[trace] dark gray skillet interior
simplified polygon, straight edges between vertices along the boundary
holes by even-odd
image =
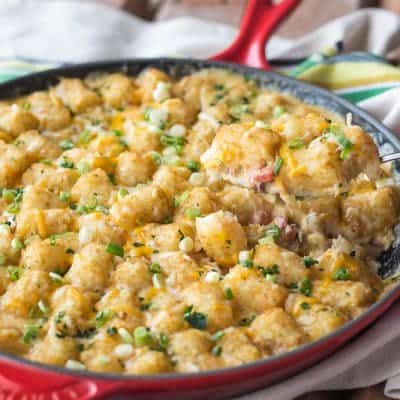
[[[82,64],[63,67],[25,76],[11,81],[0,84],[0,99],[5,99],[27,94],[40,90],[45,90],[58,82],[60,77],[75,77],[82,78],[93,72],[124,72],[131,76],[135,76],[148,66],[158,68],[178,78],[204,68],[222,68],[236,72],[256,81],[261,86],[276,91],[288,93],[307,103],[324,108],[344,117],[348,113],[352,113],[352,119],[354,123],[360,126],[373,137],[379,148],[380,154],[388,154],[395,151],[400,151],[400,140],[384,126],[368,114],[351,103],[338,97],[327,91],[279,74],[234,64],[186,59],[174,59],[163,58],[159,59],[136,59]],[[379,271],[380,275],[384,278],[396,276],[400,271],[400,229],[397,229],[395,244],[380,257],[382,265]],[[118,380],[129,379],[129,377],[114,376],[113,374],[100,374],[92,373],[91,375],[106,379],[116,378]],[[388,297],[399,291],[399,286],[389,292],[383,299],[371,307],[370,312]],[[400,162],[395,162],[395,180],[400,183]],[[37,364],[12,356],[0,354],[1,356],[27,364]],[[64,369],[51,366],[41,365],[41,368],[65,373]],[[357,321],[353,320],[332,335],[339,334]],[[315,346],[316,342],[293,351],[298,352],[303,351],[304,347]],[[68,372],[72,375],[85,375],[84,373],[74,372]],[[285,357],[284,355],[277,358]]]

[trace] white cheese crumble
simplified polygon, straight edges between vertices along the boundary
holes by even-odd
[[[175,137],[184,137],[186,133],[186,128],[184,125],[180,124],[175,124],[169,129],[168,134]]]
[[[151,109],[149,112],[149,123],[154,126],[159,127],[165,123],[167,123],[166,122],[168,118],[168,112],[162,109]]]
[[[170,84],[169,84],[165,82],[158,82],[155,89],[153,91],[152,96],[153,94],[153,99],[158,102],[161,102],[171,97],[170,90]]]
[[[114,350],[114,354],[119,358],[127,358],[131,356],[133,354],[134,350],[133,346],[131,344],[125,343],[127,344],[121,344],[115,347]]]
[[[192,251],[194,247],[194,243],[192,238],[190,237],[184,237],[179,243],[179,249],[183,252],[188,253]]]
[[[218,272],[214,271],[209,271],[205,274],[204,281],[210,283],[215,283],[219,281],[221,276],[220,275]]]
[[[194,186],[201,186],[205,184],[205,182],[206,178],[204,174],[200,172],[193,172],[189,178],[189,183]]]
[[[83,371],[86,370],[86,366],[80,362],[75,360],[67,360],[66,364],[65,365],[66,368],[70,369]]]
[[[214,117],[204,112],[202,112],[198,115],[198,119],[210,123],[213,128],[216,129],[218,128],[220,124],[219,123]]]

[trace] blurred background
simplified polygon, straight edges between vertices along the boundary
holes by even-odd
[[[244,8],[247,0],[89,0],[100,2],[117,7],[121,8],[140,17],[150,20],[163,20],[181,16],[188,15],[206,18],[229,24],[238,25],[241,15],[240,10]],[[326,22],[354,11],[360,8],[371,7],[380,7],[400,14],[400,0],[335,0],[331,1],[311,0],[304,0],[298,8],[293,14],[282,26],[278,31],[281,36],[291,38],[310,32]],[[314,10],[318,10],[317,14]]]
[[[71,0],[69,1],[85,2],[83,1],[102,3],[125,11],[148,21],[165,21],[178,17],[189,16],[203,18],[233,26],[239,25],[247,0]],[[284,39],[294,39],[311,32],[325,24],[335,19],[364,8],[380,8],[400,15],[400,0],[331,0],[327,1],[319,0],[303,0],[301,4],[295,11],[279,28],[275,34]],[[397,48],[384,55],[387,59],[397,62],[400,58],[400,42]],[[8,0],[22,2],[27,0]],[[368,44],[363,47],[368,48]]]

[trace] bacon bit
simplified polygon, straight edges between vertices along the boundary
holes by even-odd
[[[281,238],[284,242],[289,243],[293,241],[297,238],[298,233],[298,229],[297,225],[293,224],[288,224],[288,221],[286,217],[282,216],[278,216],[274,218],[274,222],[281,230]]]
[[[252,224],[266,225],[271,222],[271,216],[269,212],[264,210],[258,210],[254,212],[251,217],[249,223]]]
[[[288,223],[287,218],[282,216],[278,216],[274,218],[274,221],[277,226],[282,229],[286,227]]]
[[[294,224],[289,224],[291,225],[287,225],[284,229],[283,236],[284,240],[285,240],[290,243],[296,239],[298,234],[298,227]]]
[[[254,183],[268,183],[273,181],[274,180],[274,176],[272,167],[267,166],[257,170],[254,175],[253,178]]]

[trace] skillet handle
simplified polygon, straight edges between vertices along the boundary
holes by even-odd
[[[230,46],[225,50],[211,57],[210,60],[233,62],[249,66],[268,70],[271,69],[265,55],[265,47],[268,40],[278,26],[295,8],[299,4],[301,0],[281,0],[279,3],[275,0],[249,0],[243,16],[238,35]]]

